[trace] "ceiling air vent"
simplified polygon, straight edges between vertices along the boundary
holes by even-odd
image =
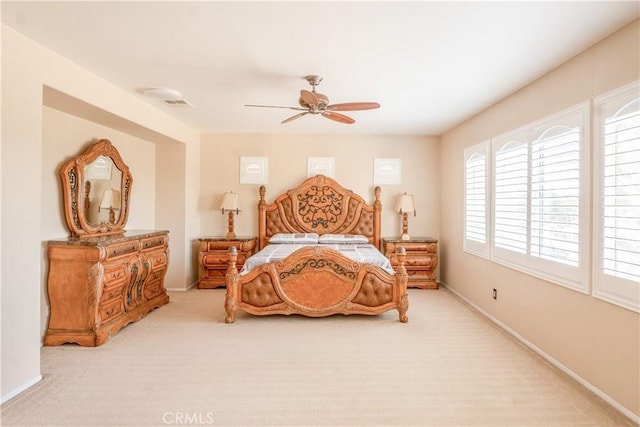
[[[154,98],[159,99],[163,102],[168,105],[177,106],[189,106],[193,107],[194,106],[184,99],[181,93],[177,91],[172,89],[162,88],[149,88],[144,91],[144,95]]]
[[[189,106],[193,106],[189,102],[183,99],[164,99],[163,102],[169,105],[173,105],[182,106],[180,105]]]

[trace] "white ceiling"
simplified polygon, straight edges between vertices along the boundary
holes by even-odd
[[[639,16],[638,1],[494,2],[411,1],[339,2],[314,1],[284,2],[221,2],[217,1],[181,2],[146,1],[140,2],[16,2],[2,1],[2,22],[19,32],[203,132],[438,135],[546,73]],[[317,91],[326,94],[332,102],[379,101],[381,109],[346,113],[357,121],[349,126],[311,114],[284,125],[279,122],[297,112],[284,109],[249,108],[243,104],[296,106],[300,89],[311,89],[303,76],[314,73],[324,78]],[[149,86],[177,89],[192,106],[168,106],[156,99],[145,97],[140,93]]]

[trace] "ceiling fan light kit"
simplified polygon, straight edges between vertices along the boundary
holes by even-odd
[[[282,124],[290,122],[308,114],[320,115],[324,117],[341,123],[348,124],[355,123],[355,120],[350,117],[335,111],[354,111],[374,109],[379,108],[381,104],[374,102],[355,102],[335,104],[329,104],[329,100],[327,96],[316,91],[317,85],[322,81],[322,77],[315,75],[309,75],[304,77],[312,87],[311,91],[305,90],[301,90],[299,100],[298,98],[299,107],[291,107],[249,104],[244,105],[249,107],[282,108],[303,111],[287,118],[281,122]]]

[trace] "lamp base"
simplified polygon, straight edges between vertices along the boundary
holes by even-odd
[[[408,233],[408,215],[405,211],[402,214],[402,232],[401,239],[404,240],[410,240],[410,237]]]
[[[236,236],[235,232],[234,231],[234,220],[233,211],[229,211],[228,216],[228,231],[226,235],[226,238],[235,238]]]

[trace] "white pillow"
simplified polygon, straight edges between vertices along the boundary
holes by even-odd
[[[318,237],[319,237],[317,233],[278,233],[269,238],[269,243],[278,244],[318,244]]]
[[[365,235],[342,234],[324,234],[319,237],[318,243],[323,244],[365,244],[369,243],[369,239]]]

